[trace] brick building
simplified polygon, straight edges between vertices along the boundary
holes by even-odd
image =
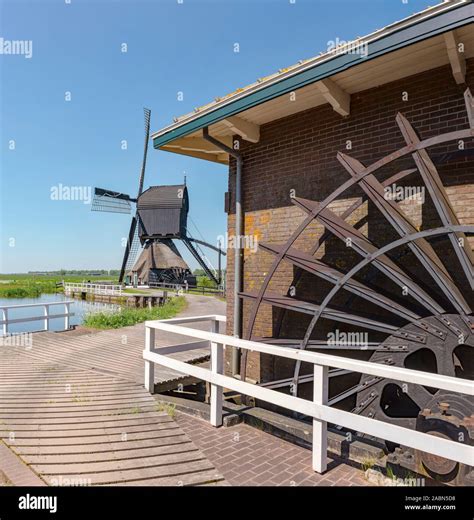
[[[298,199],[320,202],[332,197],[328,208],[379,248],[404,236],[369,194],[371,182],[358,182],[331,196],[351,178],[349,168],[364,168],[407,146],[410,133],[404,121],[413,126],[422,141],[455,131],[452,136],[429,145],[429,157],[435,166],[451,208],[451,225],[474,225],[473,108],[471,92],[474,88],[474,6],[469,2],[457,1],[442,3],[346,45],[297,64],[178,118],[172,125],[153,134],[154,148],[228,165],[229,191],[227,198],[229,236],[239,235],[258,239],[257,253],[243,240],[243,250],[229,250],[227,268],[228,333],[297,347],[317,348],[336,330],[349,333],[361,329],[352,316],[389,322],[393,312],[370,298],[340,290],[330,305],[352,315],[322,319],[316,329],[308,329],[316,308],[311,303],[320,304],[335,282],[328,281],[328,271],[315,275],[321,264],[311,264],[310,255],[338,273],[347,273],[360,259],[360,252],[347,244],[324,218],[315,218],[303,225],[314,206]],[[404,294],[393,280],[375,273],[372,265],[361,270],[359,280],[391,303],[414,310],[425,297],[435,299],[447,314],[470,314],[474,304],[472,289],[472,241],[468,233],[461,252],[452,248],[449,239],[432,241],[437,256],[432,267],[441,278],[451,278],[446,289],[435,275],[427,278],[420,252],[404,244],[391,255],[417,284]],[[395,160],[387,160],[374,174],[380,186],[393,191],[396,203],[414,231],[430,230],[445,223],[414,155],[408,151]],[[247,378],[262,383],[277,381],[289,387],[295,382],[295,364],[254,354],[243,363],[229,353],[226,371],[237,373],[245,369]],[[404,366],[431,370],[431,359],[425,348],[415,351]],[[384,344],[388,332],[376,327],[369,327],[369,343]],[[340,353],[378,361],[370,348],[360,352],[344,351]],[[439,358],[435,370],[453,375],[457,368],[446,368]],[[291,245],[294,255],[281,249],[292,240],[300,225],[304,228]],[[402,329],[406,323],[398,312],[391,326]],[[305,366],[296,375],[301,378],[301,395],[305,395]],[[354,384],[349,373],[342,387]],[[234,266],[237,255],[242,254],[242,265]],[[424,318],[437,313],[425,308]],[[235,216],[238,200],[243,214]],[[411,190],[422,198],[406,196]],[[457,358],[463,358],[465,351],[457,350]],[[406,195],[396,198],[396,190]],[[283,259],[275,266],[275,257]]]

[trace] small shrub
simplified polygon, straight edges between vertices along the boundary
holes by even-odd
[[[84,325],[87,327],[101,329],[112,329],[130,326],[149,320],[156,320],[172,318],[186,307],[186,301],[184,297],[176,297],[161,306],[149,308],[132,308],[122,307],[117,311],[107,312],[91,313],[87,315],[84,320]]]

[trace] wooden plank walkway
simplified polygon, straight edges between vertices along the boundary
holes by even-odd
[[[141,358],[144,342],[144,326],[84,335],[45,333],[34,334],[32,348],[3,346],[0,350],[0,438],[44,483],[52,485],[225,485],[224,479],[169,415],[158,409],[156,401],[143,387],[143,362]],[[162,337],[156,343],[167,344],[167,339]],[[170,376],[158,373],[157,378]]]
[[[83,334],[46,332],[33,334],[33,347],[28,353],[29,357],[38,361],[61,363],[66,366],[92,370],[105,374],[114,374],[143,385],[144,367],[142,356],[144,346],[145,330],[144,324],[136,326],[107,331]],[[183,374],[163,367],[156,367],[155,382],[158,391],[163,391],[177,387],[179,383],[186,384],[189,378]],[[209,349],[198,349],[192,351],[174,354],[176,358],[186,362],[197,363],[208,361],[210,354]],[[164,336],[157,339],[156,347],[179,343],[176,337],[170,338]]]

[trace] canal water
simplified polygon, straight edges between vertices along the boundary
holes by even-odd
[[[119,308],[117,305],[83,300],[75,300],[68,298],[61,294],[44,294],[37,298],[0,298],[0,306],[10,306],[43,303],[51,303],[67,301],[74,301],[70,306],[70,311],[75,315],[70,317],[70,325],[77,325],[82,324],[85,315],[89,313],[109,311],[111,312]],[[43,320],[29,322],[9,324],[9,333],[41,331],[44,327]],[[25,317],[42,316],[44,312],[43,307],[20,308],[16,309],[11,307],[8,311],[8,317],[12,319]],[[64,330],[64,317],[50,320],[50,330],[55,331]],[[49,308],[50,314],[65,314],[65,305],[54,305]],[[4,318],[0,309],[0,319]],[[3,333],[0,325],[0,335]]]

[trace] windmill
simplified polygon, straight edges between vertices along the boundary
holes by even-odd
[[[221,255],[225,254],[221,249],[201,240],[193,239],[187,228],[187,220],[189,208],[189,199],[186,184],[151,186],[144,191],[144,183],[150,128],[150,110],[145,107],[145,138],[143,159],[139,179],[137,196],[134,198],[124,193],[95,187],[92,211],[130,214],[135,203],[135,210],[131,222],[121,268],[119,280],[121,283],[127,277],[138,279],[143,283],[166,283],[195,285],[196,279],[181,255],[172,240],[182,241],[210,279],[220,286],[221,280]],[[213,268],[200,246],[208,247],[218,253],[218,270]]]

